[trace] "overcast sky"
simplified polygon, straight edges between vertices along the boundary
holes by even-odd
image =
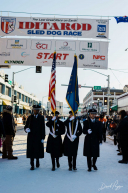
[[[0,1],[0,11],[8,11],[41,13],[48,14],[52,14],[85,15],[123,16],[128,15],[128,0],[82,0],[77,1],[73,0],[44,0],[24,0],[20,1],[14,0],[9,1],[9,0]],[[128,72],[128,51],[124,51],[128,46],[128,23],[121,23],[117,24],[115,18],[110,18],[109,29],[109,33],[110,41],[109,45],[108,62],[108,67],[114,69],[127,69]],[[34,93],[42,101],[42,96],[46,96],[48,93],[48,87],[50,76],[51,67],[42,67],[42,74],[35,74],[35,69],[31,69],[15,75],[15,81],[24,86],[24,90],[30,93]],[[103,87],[107,85],[106,77],[90,71],[91,70],[84,70],[81,68],[79,68],[78,73],[78,80],[79,84],[83,85],[92,86],[98,85]],[[66,103],[65,99],[67,87],[62,87],[61,84],[68,84],[72,68],[66,68],[57,68],[57,75],[56,96],[59,101]],[[105,70],[97,70],[107,75],[110,74],[110,86],[113,87],[122,89],[125,84],[128,84],[128,73],[124,73],[119,72],[115,71]],[[4,70],[9,76],[9,80],[13,79],[12,78],[12,73],[28,67],[24,67],[12,66],[11,69]],[[85,96],[90,89],[80,88],[79,93],[80,102],[82,103]],[[26,17],[30,15],[24,14],[9,14],[11,16],[22,16]],[[8,16],[9,13],[2,13],[2,16]],[[43,101],[47,104],[47,96]],[[39,15],[31,15],[33,16],[42,17]]]

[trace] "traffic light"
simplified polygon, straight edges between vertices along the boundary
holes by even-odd
[[[36,73],[42,73],[42,66],[36,66]]]
[[[5,82],[8,82],[8,74],[5,74]]]
[[[17,102],[17,96],[14,96],[14,102]]]

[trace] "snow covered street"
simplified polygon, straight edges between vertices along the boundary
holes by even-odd
[[[80,138],[79,149],[77,161],[77,172],[72,171],[68,171],[68,162],[67,157],[61,157],[60,162],[61,167],[53,172],[51,169],[52,167],[50,155],[47,153],[45,153],[45,158],[40,160],[40,168],[33,170],[35,171],[30,171],[30,160],[26,158],[26,142],[27,136],[23,130],[19,130],[15,138],[14,143],[13,149],[14,151],[14,155],[18,156],[18,160],[13,160],[1,159],[1,153],[0,156],[0,193],[42,193],[40,192],[49,193],[89,193],[94,193],[98,192],[109,193],[107,192],[114,193],[112,192],[127,193],[128,191],[128,164],[119,164],[118,160],[122,159],[122,156],[117,156],[117,150],[116,152],[117,147],[113,145],[113,141],[109,140],[101,146],[101,156],[97,162],[98,171],[94,171],[90,172],[87,171],[87,164],[86,157],[83,157],[83,150],[84,134]],[[46,143],[47,138],[45,140],[45,147]]]

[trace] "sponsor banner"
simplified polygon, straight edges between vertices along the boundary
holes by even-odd
[[[108,39],[109,33],[109,20],[107,19],[91,19],[71,18],[49,18],[43,17],[45,18],[25,17],[2,17],[1,15],[0,20],[0,25],[1,27],[0,32],[0,36],[12,36],[16,35],[19,36],[29,36],[54,37],[60,37],[71,38],[69,37],[89,38]]]
[[[0,41],[0,53],[9,53],[9,55],[7,54],[1,54],[0,57],[0,61],[1,65],[18,65],[23,66],[21,65],[40,66],[52,66],[53,57],[53,53],[56,48],[56,58],[57,66],[62,67],[73,67],[74,57],[75,52],[78,57],[78,67],[81,68],[108,69],[108,42],[97,41],[93,41],[67,40],[45,39],[15,39],[1,38]],[[19,40],[19,44],[21,48],[14,46],[16,48],[11,48],[11,46],[14,42],[18,42],[18,40]],[[10,46],[10,49],[7,47]]]

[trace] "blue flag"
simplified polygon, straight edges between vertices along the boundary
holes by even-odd
[[[66,100],[73,114],[78,111],[79,104],[79,100],[78,85],[78,79],[77,72],[78,66],[77,61],[77,57],[75,54],[74,59],[74,63],[70,79],[68,87],[66,96]]]
[[[122,17],[115,17],[115,18],[117,22],[117,23],[124,22],[128,22],[128,17],[126,16]]]

